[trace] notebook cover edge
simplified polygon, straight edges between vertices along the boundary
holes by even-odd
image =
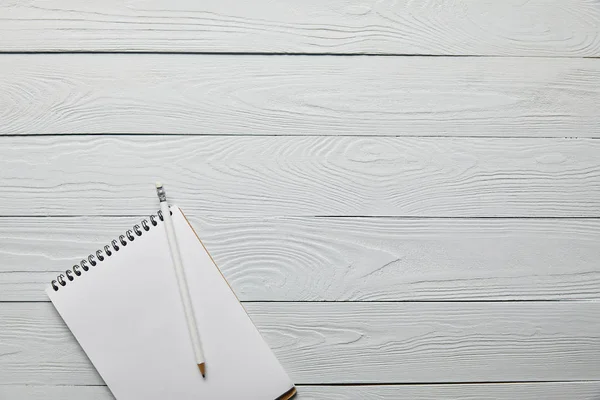
[[[276,399],[277,400],[288,400],[294,397],[297,393],[296,387],[294,386],[285,393]]]

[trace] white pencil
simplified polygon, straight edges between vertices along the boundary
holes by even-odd
[[[160,202],[160,206],[164,221],[171,255],[178,283],[181,298],[183,305],[188,327],[189,334],[191,339],[198,367],[203,377],[205,376],[205,361],[200,337],[197,326],[191,298],[186,280],[178,244],[176,238],[174,227],[166,197],[165,191],[161,183],[157,181],[156,186],[157,192]]]

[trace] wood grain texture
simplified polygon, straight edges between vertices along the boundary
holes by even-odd
[[[258,52],[416,54],[455,55],[600,56],[600,12],[594,0],[478,1],[474,0],[413,2],[409,0],[391,1],[361,0],[311,0],[299,2],[272,2],[265,0],[242,3],[231,0],[194,2],[190,0],[171,2],[156,0],[143,0],[132,2],[109,0],[97,3],[64,1],[48,3],[41,0],[3,2],[0,8],[1,22],[0,51],[115,51]]]
[[[597,267],[600,256],[600,220],[469,219],[465,220],[432,219],[306,218],[199,217],[192,214],[188,217],[240,299],[246,301],[289,301],[522,300],[600,299],[600,272]],[[141,217],[101,218],[97,217],[47,218],[0,218],[0,301],[48,301],[43,289],[61,272],[140,221]]]
[[[152,184],[158,179],[168,183],[168,192],[173,201],[191,214],[241,216],[281,216],[348,215],[440,217],[600,217],[600,141],[588,139],[563,139],[415,138],[225,137],[40,137],[2,137],[0,148],[0,215],[136,215],[154,212],[157,208]]]
[[[429,303],[246,303],[245,307],[260,331],[294,381],[299,384],[324,383],[390,383],[599,380],[600,376],[600,318],[600,302],[565,302]],[[0,382],[7,384],[95,385],[102,381],[50,303],[0,303]]]
[[[597,400],[600,396],[600,382],[591,381],[589,382],[565,382],[525,384],[521,383],[505,384],[487,384],[415,385],[355,386],[299,386],[297,395],[293,400],[396,400],[400,399],[423,400],[480,400],[484,399],[495,400],[537,400],[541,399],[550,400]],[[106,386],[44,386],[0,385],[0,398],[13,399],[22,399],[29,398],[51,400],[115,400]]]
[[[0,134],[131,133],[239,135],[482,136],[523,137],[600,137],[600,59],[478,58],[452,57],[341,57],[200,55],[102,54],[0,54]]]

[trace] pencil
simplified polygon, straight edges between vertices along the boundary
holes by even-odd
[[[160,201],[160,206],[165,225],[170,252],[177,279],[180,295],[182,301],[188,329],[195,355],[197,365],[204,378],[206,369],[201,340],[198,330],[192,303],[184,271],[178,244],[176,238],[174,227],[166,197],[166,193],[161,183],[157,181],[156,186],[157,194]]]

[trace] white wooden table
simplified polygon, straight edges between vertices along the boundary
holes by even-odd
[[[0,3],[0,399],[113,399],[110,393],[44,295],[43,288],[53,277],[157,208],[152,185],[158,177],[168,184],[169,193],[189,216],[250,315],[300,389],[298,399],[600,399],[600,155],[600,3],[594,0],[485,0],[387,1],[363,0],[254,1],[206,0],[74,1],[8,0]]]

